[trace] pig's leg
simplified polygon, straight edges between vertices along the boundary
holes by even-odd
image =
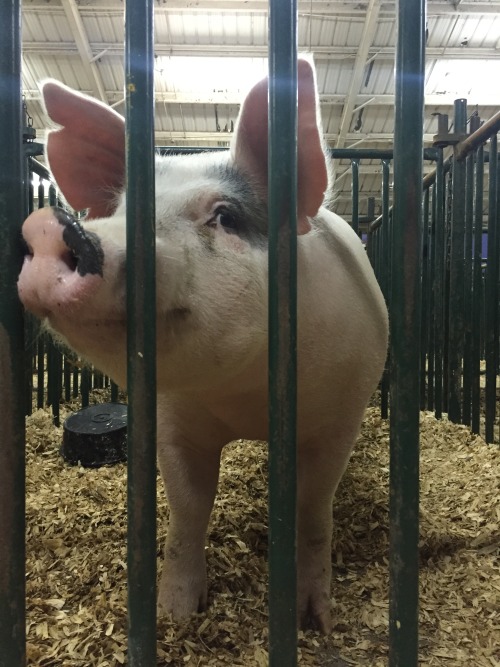
[[[174,445],[159,445],[159,461],[170,508],[170,519],[164,551],[164,561],[158,596],[158,613],[171,613],[177,620],[206,608],[207,600],[207,584],[205,554],[206,531],[214,500],[218,478],[221,448],[199,450],[195,448],[185,439],[177,437]]]
[[[341,436],[339,432],[333,443],[330,433],[328,438],[315,440],[299,447],[298,460],[298,474],[297,525],[298,533],[297,556],[297,590],[298,620],[302,628],[312,627],[328,634],[332,627],[330,594],[331,576],[332,504],[335,491],[346,466],[358,428]]]

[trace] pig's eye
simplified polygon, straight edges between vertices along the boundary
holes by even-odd
[[[228,208],[221,206],[216,209],[214,217],[209,220],[207,224],[208,226],[215,227],[219,224],[227,233],[235,233],[238,227],[238,223],[236,217]]]

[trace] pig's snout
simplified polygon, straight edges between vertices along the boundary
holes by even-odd
[[[41,317],[65,311],[69,314],[88,297],[89,293],[95,290],[96,283],[102,280],[104,256],[99,239],[95,234],[86,231],[70,214],[59,208],[43,208],[31,214],[23,224],[22,232],[29,251],[25,259],[18,283],[19,295],[26,308]]]

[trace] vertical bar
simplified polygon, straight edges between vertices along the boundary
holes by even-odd
[[[41,409],[44,405],[44,395],[45,373],[45,347],[46,335],[41,332],[38,337],[37,352],[37,407]]]
[[[489,162],[489,195],[488,218],[488,251],[485,281],[485,295],[486,317],[485,340],[486,378],[485,398],[486,402],[485,438],[488,443],[494,442],[494,423],[496,408],[496,385],[498,350],[498,306],[499,298],[498,273],[499,269],[498,246],[498,181],[498,146],[497,137],[495,133],[490,139]]]
[[[395,90],[394,195],[392,247],[391,334],[392,344],[391,355],[391,414],[390,509],[391,519],[390,542],[390,613],[389,630],[390,648],[389,667],[416,667],[418,660],[418,524],[419,478],[419,425],[420,307],[422,155],[423,148],[422,131],[423,126],[425,0],[399,0]]]
[[[436,209],[437,205],[436,192],[436,186],[434,181],[431,191],[430,245],[429,272],[429,312],[428,335],[427,377],[428,379],[427,410],[433,410],[435,405],[434,399],[435,393],[435,329],[436,313],[435,290],[436,276],[435,272],[436,262]]]
[[[388,160],[382,160],[382,224],[380,229],[382,250],[381,257],[381,275],[382,279],[381,288],[387,304],[389,308],[389,287],[391,279],[390,245],[390,217],[389,196],[390,182],[389,184],[390,170],[390,164]],[[389,375],[390,359],[388,354],[381,385],[381,414],[382,418],[387,419],[389,414],[389,391],[390,379]]]
[[[25,638],[25,500],[24,367],[24,325],[21,305],[18,299],[16,285],[23,254],[20,244],[20,227],[23,219],[25,198],[23,178],[21,76],[21,9],[19,0],[4,0],[0,5],[0,142],[5,159],[0,162],[0,403],[2,410],[0,423],[0,667],[22,667],[26,661]]]
[[[154,52],[153,48],[154,2],[150,0],[140,3],[133,0],[126,0],[126,126],[127,130],[126,153],[127,177],[127,343],[128,365],[127,369],[129,402],[128,417],[128,611],[128,658],[130,667],[143,667],[156,665],[156,338],[155,213],[154,132]]]
[[[462,424],[471,425],[472,374],[472,330],[473,326],[472,313],[472,304],[473,282],[472,277],[473,265],[473,215],[474,193],[474,153],[470,152],[466,159],[465,217],[464,258],[463,272],[464,276],[464,343],[463,368]]]
[[[430,289],[429,270],[430,265],[429,222],[429,213],[430,195],[429,188],[426,188],[424,192],[423,208],[422,241],[422,284],[421,288],[422,298],[421,328],[420,369],[420,406],[423,411],[426,407],[426,399],[428,379],[427,369],[428,349],[428,331],[430,315],[429,308],[429,293]]]
[[[294,667],[297,663],[296,544],[296,266],[297,237],[297,4],[296,0],[286,3],[279,0],[271,0],[269,10],[269,253],[269,495],[270,524],[269,529],[269,645],[270,667]]]
[[[89,407],[89,395],[91,383],[91,371],[88,366],[83,366],[81,373],[81,386],[82,404],[82,408]]]
[[[482,267],[482,242],[483,208],[484,166],[484,146],[480,145],[476,153],[474,224],[473,276],[472,293],[473,291],[472,307],[472,405],[471,426],[474,433],[480,433],[480,372],[482,317],[481,312],[483,290]]]
[[[436,201],[435,224],[435,280],[434,287],[435,309],[434,331],[435,351],[434,362],[435,376],[434,381],[435,417],[441,419],[443,411],[443,364],[444,342],[443,316],[444,304],[445,240],[445,184],[443,151],[440,147],[438,154],[438,158],[436,166],[435,197]]]
[[[465,296],[464,292],[465,212],[465,187],[466,165],[465,160],[455,160],[453,164],[452,185],[452,203],[450,261],[449,288],[449,317],[448,340],[448,412],[450,420],[460,423],[462,416],[461,386],[465,328],[464,313]],[[455,113],[454,118],[455,132],[465,135],[466,131],[467,111],[466,99],[455,100]]]
[[[359,159],[351,159],[352,185],[352,220],[351,225],[354,231],[359,235]]]

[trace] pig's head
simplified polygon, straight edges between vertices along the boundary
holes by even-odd
[[[251,89],[243,105],[229,152],[160,157],[156,163],[157,330],[158,378],[160,387],[200,388],[240,374],[267,351],[267,107],[268,85],[266,78]],[[61,128],[48,133],[47,156],[53,176],[68,203],[76,210],[88,210],[87,217],[81,223],[60,209],[40,209],[24,222],[23,234],[29,250],[18,282],[19,295],[26,308],[44,320],[48,328],[58,333],[70,346],[124,386],[126,382],[125,221],[126,198],[123,188],[125,178],[124,121],[113,109],[49,80],[42,88],[47,115]],[[298,63],[299,91],[298,124],[298,233],[308,234],[328,187],[328,171],[322,146],[313,68],[303,59]]]

